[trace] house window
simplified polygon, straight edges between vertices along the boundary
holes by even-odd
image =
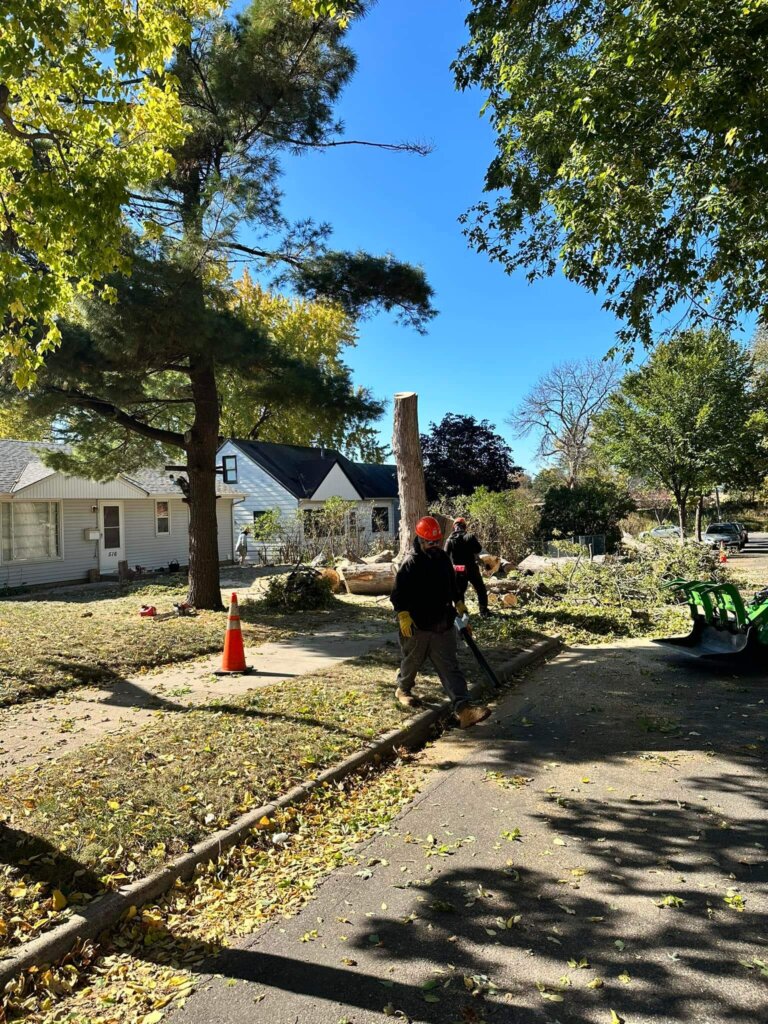
[[[61,558],[60,523],[60,507],[58,502],[39,501],[39,502],[9,502],[0,504],[0,550],[3,562],[18,561],[48,560]]]
[[[238,482],[237,459],[235,455],[222,456],[222,466],[223,482],[226,484],[235,484]]]
[[[374,506],[372,512],[372,533],[390,533],[389,520],[389,506]]]
[[[256,524],[266,515],[268,514],[268,510],[253,510],[253,523]]]
[[[155,501],[156,511],[156,535],[165,535],[170,534],[170,513],[168,501]]]

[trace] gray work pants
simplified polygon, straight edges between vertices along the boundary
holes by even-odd
[[[453,703],[453,710],[458,710],[469,701],[466,679],[458,663],[456,630],[452,628],[442,632],[414,629],[413,636],[409,638],[399,634],[402,659],[397,678],[397,687],[409,694],[414,685],[417,674],[428,657],[431,661],[439,677],[444,690]]]

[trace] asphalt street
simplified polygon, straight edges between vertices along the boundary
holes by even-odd
[[[768,1019],[768,789],[765,782],[768,723],[766,673],[739,675],[730,667],[704,666],[643,641],[571,650],[529,675],[487,722],[469,733],[449,732],[425,753],[432,770],[418,798],[396,820],[389,833],[360,848],[357,864],[332,874],[300,914],[271,924],[213,960],[198,992],[169,1018],[174,1024],[269,1022],[273,1024],[373,1024],[395,1019],[441,1024],[493,1022],[545,1024],[757,1024]]]

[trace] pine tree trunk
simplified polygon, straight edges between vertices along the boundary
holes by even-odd
[[[427,512],[426,491],[418,427],[417,394],[412,392],[394,394],[394,422],[392,446],[397,468],[398,485],[400,504],[399,545],[398,564],[409,552],[412,545],[416,521]]]
[[[212,360],[204,359],[195,362],[190,371],[195,410],[194,424],[185,436],[189,486],[189,602],[199,609],[222,610],[219,569],[216,505],[216,454],[218,443],[219,411],[217,390]]]

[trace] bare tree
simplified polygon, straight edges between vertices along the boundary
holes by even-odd
[[[622,375],[621,367],[613,361],[586,360],[561,363],[539,380],[525,397],[519,407],[507,421],[521,438],[535,432],[540,435],[538,454],[539,458],[556,459],[566,472],[568,484],[571,488],[577,483],[585,465],[589,448],[591,427],[595,416],[603,409],[608,397],[618,383]]]

